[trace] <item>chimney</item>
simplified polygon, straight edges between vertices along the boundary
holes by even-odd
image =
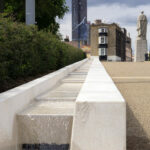
[[[102,22],[102,20],[98,19],[100,20],[95,20],[95,24],[98,25],[100,25]]]

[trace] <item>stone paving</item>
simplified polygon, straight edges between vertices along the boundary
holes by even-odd
[[[48,147],[52,147],[50,146],[54,144],[59,148],[56,149],[63,150],[68,150],[68,146],[65,147],[67,148],[61,148],[63,144],[68,145],[70,144],[73,116],[74,115],[75,103],[76,99],[81,88],[87,75],[88,71],[92,61],[88,61],[78,69],[71,73],[65,78],[55,87],[52,90],[48,91],[44,94],[36,98],[36,101],[25,110],[19,114],[18,115],[19,137],[19,142],[21,146],[25,148],[23,149],[25,150],[29,149],[24,147],[31,147],[35,144],[48,144]]]
[[[137,63],[129,62],[102,62],[105,67],[107,71],[112,78],[118,88],[127,102],[127,150],[150,150],[150,63],[148,62],[141,62]]]

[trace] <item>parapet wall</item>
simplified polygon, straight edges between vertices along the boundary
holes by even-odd
[[[71,72],[79,67],[87,61],[87,59],[81,61],[68,66],[61,69],[55,72],[38,79],[35,80],[23,85],[8,91],[1,94],[0,95],[0,150],[17,150],[17,131],[16,114],[21,111],[28,105],[38,96],[53,88],[58,82]]]
[[[87,77],[77,98],[74,118],[73,123],[72,135],[71,144],[71,150],[99,150],[97,149],[104,150],[126,150],[126,105],[125,101],[119,91],[116,87],[114,83],[105,70],[105,69],[101,63],[98,59],[98,57],[94,57],[94,59],[88,73]]]

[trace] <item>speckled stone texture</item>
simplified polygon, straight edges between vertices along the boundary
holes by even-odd
[[[145,61],[145,55],[147,52],[148,51],[147,46],[147,40],[137,39],[136,42],[135,58],[134,62],[135,61],[136,62],[140,62]]]
[[[98,57],[94,57],[94,59],[90,67],[88,74],[84,83],[81,89],[76,101],[75,114],[73,120],[73,124],[70,150],[126,150],[126,104],[123,98],[113,82],[105,70],[105,69],[98,59]]]
[[[129,62],[105,62],[103,63],[107,71],[111,76],[113,80],[125,99],[127,103],[127,150],[150,150],[150,62],[139,62],[135,63]]]
[[[90,65],[92,60],[91,60],[79,68],[70,73],[70,74],[60,81],[59,84],[52,89],[48,90],[46,93],[39,96],[35,98],[35,101],[17,115],[18,131],[18,140],[19,150],[68,150],[70,142],[72,129],[72,124],[74,113],[75,101],[87,75]]]

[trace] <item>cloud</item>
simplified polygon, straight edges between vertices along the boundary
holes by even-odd
[[[114,3],[123,4],[127,5],[128,6],[133,6],[133,7],[141,5],[145,5],[150,4],[150,1],[148,0],[106,0],[108,1],[104,0],[87,0],[88,6],[90,7],[91,6],[95,6],[99,5],[103,4],[101,5],[106,4],[110,4],[110,5]],[[67,5],[71,8],[71,4],[72,0],[66,0]]]
[[[124,4],[128,6],[136,6],[150,4],[150,2],[147,0],[107,0],[107,3],[106,0],[86,0],[88,1],[88,5],[91,6],[93,6],[103,4],[114,4],[112,3]]]
[[[67,14],[66,14],[63,20],[59,20],[60,26],[59,32],[62,34],[63,38],[65,38],[67,34],[71,39],[72,35],[71,33],[72,31],[72,21],[71,14],[69,13]]]
[[[141,11],[144,10],[146,15],[147,15],[149,22],[150,20],[150,10],[149,12],[150,5],[141,5],[134,7],[129,6],[125,4],[113,3],[111,4],[105,4],[101,5],[93,6],[88,7],[88,20],[90,20],[92,22],[97,19],[102,19],[104,22],[109,23],[115,22],[119,24],[122,27],[126,28],[129,33],[130,31],[130,33],[132,40],[132,44],[133,50],[135,47],[135,42],[137,34],[136,30],[137,18],[140,14]],[[65,16],[64,20],[61,21],[61,26],[60,31],[65,37],[65,35],[69,35],[71,38],[71,14],[69,13]],[[148,26],[148,39],[150,42],[150,23]]]
[[[88,19],[93,21],[97,18],[101,18],[105,20],[108,20],[112,22],[118,22],[123,23],[123,22],[128,24],[129,23],[135,22],[136,25],[136,22],[137,18],[140,13],[140,12],[144,10],[148,18],[150,18],[150,10],[149,12],[150,5],[143,5],[135,7],[131,7],[127,6],[128,5],[114,3],[114,4],[109,5],[107,4],[97,6],[93,6],[88,8]]]
[[[124,4],[113,4],[109,5],[107,4],[103,4],[105,5],[93,6],[89,7],[88,10],[88,19],[93,22],[93,21],[97,19],[101,19],[106,22],[113,23],[111,22],[115,22],[119,24],[120,24],[121,27],[125,27],[130,34],[133,42],[132,43],[133,50],[135,47],[135,42],[137,33],[136,30],[137,18],[140,14],[141,11],[144,10],[146,15],[150,21],[150,10],[149,12],[150,5],[142,5],[135,7],[131,7]],[[150,41],[150,23],[148,26],[148,38]]]

